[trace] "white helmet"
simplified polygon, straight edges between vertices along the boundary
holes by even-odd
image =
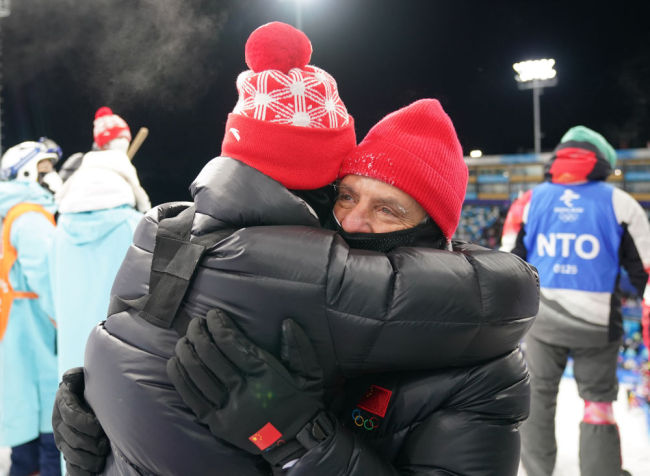
[[[39,182],[39,175],[37,166],[40,161],[48,159],[51,160],[53,165],[57,163],[62,154],[61,148],[53,141],[45,137],[41,137],[38,142],[32,141],[23,142],[10,148],[3,154],[0,164],[0,178],[3,180],[9,180],[30,181]]]

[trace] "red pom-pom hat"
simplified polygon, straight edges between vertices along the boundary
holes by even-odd
[[[258,28],[249,36],[245,48],[245,62],[253,72],[258,73],[264,70],[275,69],[287,75],[292,68],[303,68],[310,62],[312,51],[311,42],[303,32],[287,24],[279,22],[272,22]]]
[[[304,33],[287,24],[272,22],[258,28],[250,35],[245,48],[246,63],[251,69],[240,74],[237,80],[239,99],[233,111],[228,117],[221,154],[239,160],[257,169],[291,189],[313,189],[321,187],[335,180],[342,159],[355,145],[354,123],[339,95],[336,81],[326,71],[308,64],[312,50],[310,41]]]
[[[93,130],[94,141],[101,150],[113,140],[119,138],[124,138],[131,142],[131,133],[128,124],[119,116],[113,113],[110,107],[101,107],[96,111]]]

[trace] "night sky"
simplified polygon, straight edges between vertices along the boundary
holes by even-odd
[[[616,148],[645,147],[650,139],[650,27],[641,2],[370,0],[303,0],[302,25],[314,48],[311,63],[330,72],[338,82],[340,94],[356,122],[359,140],[380,117],[423,96],[439,99],[455,125],[465,152],[479,147],[487,154],[530,152],[533,147],[532,92],[517,90],[512,63],[523,59],[555,57],[559,82],[541,96],[542,150],[551,150],[568,127],[582,123],[603,133]],[[293,0],[12,0],[10,17],[1,19],[3,88],[2,93],[3,148],[45,135],[61,144],[65,156],[91,148],[93,112],[105,104],[127,120],[134,135],[140,126],[148,126],[150,135],[133,162],[154,203],[189,198],[188,186],[205,162],[219,154],[226,116],[236,103],[235,78],[244,68],[244,44],[251,31],[263,23],[276,20],[296,24]]]

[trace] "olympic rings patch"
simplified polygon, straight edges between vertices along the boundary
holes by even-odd
[[[379,419],[376,417],[365,418],[361,413],[360,409],[355,409],[352,413],[352,417],[355,425],[366,430],[370,431],[374,430],[379,427]]]

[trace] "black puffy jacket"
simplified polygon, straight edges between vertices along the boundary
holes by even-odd
[[[358,451],[365,444],[344,429],[306,454],[290,473],[317,474],[307,463],[320,460],[319,474],[343,474],[353,467],[355,474],[371,474],[367,468],[380,464],[389,474],[400,469],[415,471],[405,459],[416,456],[412,463],[422,468],[455,467],[454,459],[467,457],[468,448],[479,448],[476,458],[507,448],[509,459],[518,458],[517,425],[527,414],[527,375],[517,345],[538,310],[538,283],[536,271],[517,256],[467,245],[454,252],[421,248],[400,248],[386,254],[350,249],[336,233],[321,229],[308,206],[278,183],[240,162],[220,156],[206,165],[191,187],[196,207],[192,233],[196,237],[224,227],[237,231],[213,245],[200,263],[182,306],[195,317],[217,306],[230,314],[241,329],[258,344],[277,355],[281,320],[291,317],[303,327],[315,345],[329,388],[343,376],[349,379],[370,373],[440,369],[402,384],[382,429],[394,468],[381,460],[373,451]],[[91,333],[85,353],[86,399],[97,415],[113,446],[105,474],[223,475],[256,475],[269,473],[263,461],[216,440],[205,427],[197,424],[166,376],[166,363],[179,336],[175,330],[158,327],[141,318],[134,308],[112,314]],[[125,302],[146,295],[157,224],[173,207],[163,205],[149,212],[141,222],[111,292]],[[426,457],[430,443],[458,441],[459,448],[442,455],[436,448]],[[489,468],[466,474],[506,474]],[[416,406],[412,407],[409,386],[413,387]],[[353,461],[371,466],[354,466]],[[337,404],[344,412],[345,402]]]

